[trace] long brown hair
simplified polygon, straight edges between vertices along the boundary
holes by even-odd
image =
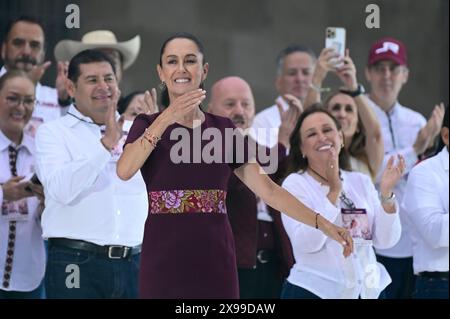
[[[349,155],[365,163],[369,169],[372,177],[375,177],[376,172],[374,172],[369,162],[368,156],[366,150],[366,131],[360,117],[359,112],[358,111],[357,122],[357,129],[355,133],[352,137],[349,145],[347,151]],[[330,110],[331,104],[330,106],[330,101],[336,96],[343,93],[337,91],[330,94],[325,100],[323,104],[327,110]]]
[[[290,151],[287,162],[287,167],[283,177],[285,177],[294,172],[305,172],[309,164],[308,163],[308,159],[302,155],[300,150],[301,144],[301,136],[300,129],[305,119],[309,116],[316,113],[323,113],[329,116],[333,121],[337,127],[338,131],[342,131],[341,125],[331,113],[323,107],[323,105],[319,103],[316,103],[306,109],[300,116],[292,133],[290,137]],[[339,156],[339,166],[341,169],[351,171],[348,154],[345,149],[341,149]]]

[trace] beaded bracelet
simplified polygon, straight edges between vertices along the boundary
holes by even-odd
[[[156,148],[158,141],[162,139],[151,133],[148,128],[145,131],[143,136],[141,142],[145,139],[146,140],[154,147],[152,148]]]
[[[318,213],[316,213],[315,220],[315,228],[318,229],[319,229],[318,224],[318,216],[320,216],[320,214]]]

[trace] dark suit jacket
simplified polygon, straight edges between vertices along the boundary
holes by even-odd
[[[256,264],[256,259],[258,235],[257,202],[255,194],[232,173],[228,184],[227,199],[227,210],[235,240],[237,264],[239,268],[245,268],[252,269]],[[291,244],[289,239],[282,224],[280,212],[269,207],[269,211],[274,220],[274,233],[275,249],[281,261],[280,276],[286,277],[294,262]],[[278,172],[282,169],[286,159],[286,149],[283,145],[278,144],[279,167]],[[277,174],[273,174],[272,178],[276,178]]]

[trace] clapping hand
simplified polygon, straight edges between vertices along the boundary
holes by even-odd
[[[143,101],[140,103],[141,107],[145,114],[149,115],[158,112],[157,97],[157,93],[155,88],[153,88],[149,91],[145,91]]]
[[[294,96],[290,94],[283,95],[283,99],[287,102],[289,106],[288,110],[284,111],[280,101],[276,100],[276,104],[280,115],[281,123],[279,128],[278,141],[286,147],[289,147],[289,139],[292,132],[295,126],[300,115],[303,111],[303,106],[300,100]]]
[[[439,103],[441,104],[435,106],[431,115],[426,124],[419,132],[415,142],[413,146],[416,153],[419,155],[423,153],[438,134],[440,131],[445,111],[445,107],[443,103]]]
[[[46,71],[51,64],[51,61],[47,61],[43,63],[38,65],[34,65],[30,72],[29,73],[30,78],[36,83],[38,83],[39,82]]]
[[[67,100],[69,96],[66,89],[66,85],[68,72],[68,68],[69,62],[67,61],[61,62],[63,61],[59,61],[57,65],[57,75],[55,83],[55,88],[57,89],[58,95],[58,99],[63,101]]]
[[[169,118],[169,125],[182,120],[186,116],[190,114],[194,109],[200,105],[202,101],[206,98],[206,91],[200,89],[196,89],[185,93],[174,100],[164,112]]]
[[[401,154],[397,155],[398,160],[395,166],[394,161],[395,157],[391,156],[388,161],[385,169],[382,175],[380,183],[380,191],[382,195],[386,197],[390,197],[395,186],[399,180],[400,180],[404,173],[406,166],[405,159]]]
[[[117,89],[112,92],[112,96],[111,101],[108,106],[105,122],[105,133],[101,140],[103,144],[107,149],[111,151],[115,147],[123,134],[123,130],[124,118],[122,115],[117,121],[116,118],[117,103],[120,96],[120,90]]]

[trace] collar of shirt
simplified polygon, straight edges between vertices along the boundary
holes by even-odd
[[[387,112],[378,105],[371,99],[369,95],[366,95],[367,99],[373,107],[379,111],[379,113],[383,113],[383,114],[391,116],[391,117],[396,115],[401,107],[401,105],[397,100],[395,103],[393,107],[388,111]]]
[[[22,143],[16,147],[19,148],[17,149],[23,148],[27,150],[30,154],[34,154],[35,150],[34,139],[28,135],[24,133],[23,136]],[[10,146],[8,145],[14,144],[13,142],[9,140],[10,139],[6,137],[0,129],[0,152],[2,152]]]
[[[71,104],[64,119],[66,120],[64,120],[69,127],[73,127],[75,125],[79,123],[83,123],[92,126],[90,125],[95,126],[99,128],[100,130],[105,128],[105,125],[99,125],[95,123],[94,122],[91,118],[84,115],[76,108],[74,104]],[[116,110],[116,120],[118,120],[120,116]]]
[[[444,146],[444,147],[440,153],[437,155],[440,157],[442,165],[445,171],[449,172],[449,153],[447,147],[448,146]]]

